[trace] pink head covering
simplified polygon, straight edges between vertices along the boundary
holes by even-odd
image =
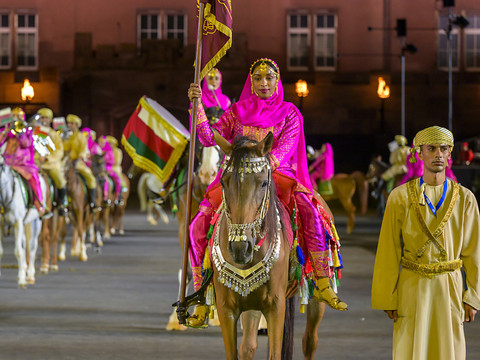
[[[215,98],[214,93],[218,99],[221,109],[226,110],[230,105],[230,100],[227,96],[223,94],[221,87],[223,77],[220,71],[216,69],[220,76],[220,83],[217,89],[212,91],[208,87],[208,83],[206,79],[203,80],[202,85],[202,96],[201,101],[205,108],[214,106],[218,106],[217,102]]]
[[[250,72],[247,77],[242,93],[238,102],[232,105],[232,110],[237,112],[240,123],[244,126],[252,126],[262,128],[267,128],[272,127],[284,120],[291,111],[295,111],[300,122],[298,144],[296,150],[292,155],[293,164],[296,164],[297,171],[296,175],[299,182],[304,186],[311,190],[312,188],[309,176],[303,127],[303,117],[297,107],[291,103],[283,101],[284,97],[283,87],[278,66],[275,62],[269,59],[263,58],[254,62]],[[255,69],[257,64],[263,62],[272,67],[278,75],[278,79],[277,88],[272,96],[267,99],[260,99],[252,89],[251,74]]]

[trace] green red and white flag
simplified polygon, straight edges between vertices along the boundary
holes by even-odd
[[[13,122],[14,120],[12,111],[10,107],[2,109],[0,109],[0,127],[3,127]]]
[[[35,135],[41,138],[47,138],[49,135],[49,129],[50,128],[39,125],[37,125],[34,130],[33,133],[33,135]]]
[[[129,119],[124,129],[121,141],[132,160],[135,165],[155,175],[161,182],[165,182],[171,174],[173,170],[183,153],[189,141],[190,137],[189,131],[169,112],[154,100],[144,96],[140,100],[135,110]]]
[[[204,13],[204,17],[202,29],[202,47],[200,79],[203,79],[206,75],[220,60],[226,53],[232,44],[232,9],[231,0],[197,0],[197,5],[201,2],[205,4]]]

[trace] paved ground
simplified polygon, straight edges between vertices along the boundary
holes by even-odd
[[[17,289],[12,237],[6,239],[0,284],[0,360],[103,359],[225,359],[220,328],[210,328],[203,330],[190,329],[185,332],[169,332],[164,329],[177,293],[177,273],[181,257],[178,244],[176,223],[154,227],[146,223],[146,216],[131,208],[126,219],[126,235],[106,241],[101,254],[88,249],[89,260],[85,264],[71,258],[60,264],[60,272],[46,275],[38,275],[36,284],[24,290]],[[380,223],[374,214],[357,218],[357,227],[353,235],[345,235],[345,218],[337,215],[337,222],[343,245],[342,254],[345,264],[340,295],[349,305],[349,312],[338,312],[328,309],[319,330],[320,344],[316,359],[390,359],[392,324],[383,312],[370,309],[370,290],[375,248]],[[477,340],[480,329],[480,321],[466,326],[468,359],[480,359],[480,344]],[[304,315],[296,313],[294,359],[301,359],[301,338],[305,323]],[[261,336],[256,359],[267,359],[267,339]]]

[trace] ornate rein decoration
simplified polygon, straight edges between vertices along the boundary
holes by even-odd
[[[269,272],[279,256],[281,243],[280,238],[281,224],[279,211],[275,207],[276,215],[276,225],[277,229],[273,241],[271,242],[263,259],[248,269],[240,269],[227,262],[224,258],[220,248],[219,231],[215,231],[214,240],[212,247],[212,256],[213,262],[219,273],[219,281],[226,286],[244,297],[267,282],[270,278]],[[244,160],[244,166],[238,169],[242,181],[245,173],[258,173],[267,167],[268,175],[268,189],[265,194],[260,207],[257,211],[255,219],[252,223],[244,224],[232,224],[230,215],[225,204],[225,198],[223,194],[223,208],[219,220],[219,224],[222,220],[222,216],[226,216],[229,233],[227,241],[246,241],[247,237],[244,230],[251,229],[252,235],[255,239],[262,234],[260,230],[269,206],[271,193],[270,191],[272,175],[269,160],[265,157],[261,158],[249,158]],[[222,165],[223,170],[229,172],[235,171],[231,166]],[[259,249],[255,244],[255,250]]]

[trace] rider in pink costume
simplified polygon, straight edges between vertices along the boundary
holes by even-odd
[[[318,181],[319,180],[323,182],[331,179],[334,175],[334,160],[333,151],[332,147],[330,143],[326,143],[322,145],[320,153],[314,161],[309,168],[313,170],[310,173],[310,181],[315,189]]]
[[[86,135],[87,139],[88,148],[90,155],[86,161],[85,162],[88,167],[91,167],[91,155],[101,154],[102,152],[101,148],[95,140],[96,140],[96,132],[93,130],[89,128],[85,127],[81,131]]]
[[[114,200],[118,201],[120,197],[122,188],[121,180],[115,171],[113,171],[113,167],[115,163],[115,159],[114,152],[110,144],[107,140],[107,136],[101,136],[99,139],[99,144],[101,149],[104,153],[105,167],[107,173],[113,181],[115,185],[116,199]],[[108,194],[108,181],[105,182],[104,194]]]
[[[0,137],[0,147],[7,143],[3,155],[5,163],[24,177],[30,184],[35,194],[34,204],[43,219],[52,214],[45,209],[38,171],[40,171],[34,161],[35,150],[33,142],[33,131],[27,125],[24,119],[17,120],[15,126],[11,129],[10,127],[6,127]]]
[[[270,153],[272,161],[272,170],[297,181],[294,194],[303,230],[303,235],[318,287],[322,292],[323,300],[330,306],[339,310],[346,310],[347,304],[341,301],[335,294],[328,283],[329,269],[325,230],[321,216],[313,202],[312,186],[309,178],[303,127],[303,117],[297,108],[292,103],[284,101],[284,93],[278,65],[270,59],[259,59],[253,63],[241,95],[239,101],[226,111],[217,123],[210,127],[202,104],[197,105],[197,132],[200,142],[205,146],[215,145],[212,127],[231,143],[238,136],[247,136],[260,142],[270,131],[274,136],[273,145]],[[207,244],[207,233],[214,210],[208,199],[204,198],[195,217],[190,226],[190,257],[194,279],[194,287],[197,291],[201,285],[201,268]],[[189,91],[189,97],[191,101],[202,96],[199,85],[191,84]],[[218,184],[223,171],[219,171],[217,177],[207,191]],[[194,314],[190,319],[202,321],[201,315]]]
[[[413,155],[411,151],[410,150],[410,154],[407,155],[406,162],[407,171],[403,178],[402,179],[399,185],[401,185],[413,179],[421,177],[423,174],[424,169],[423,166],[423,161],[420,160],[417,153],[415,151]],[[412,156],[413,156],[415,156],[416,161],[414,162],[411,161]],[[413,149],[413,144],[412,147]]]

